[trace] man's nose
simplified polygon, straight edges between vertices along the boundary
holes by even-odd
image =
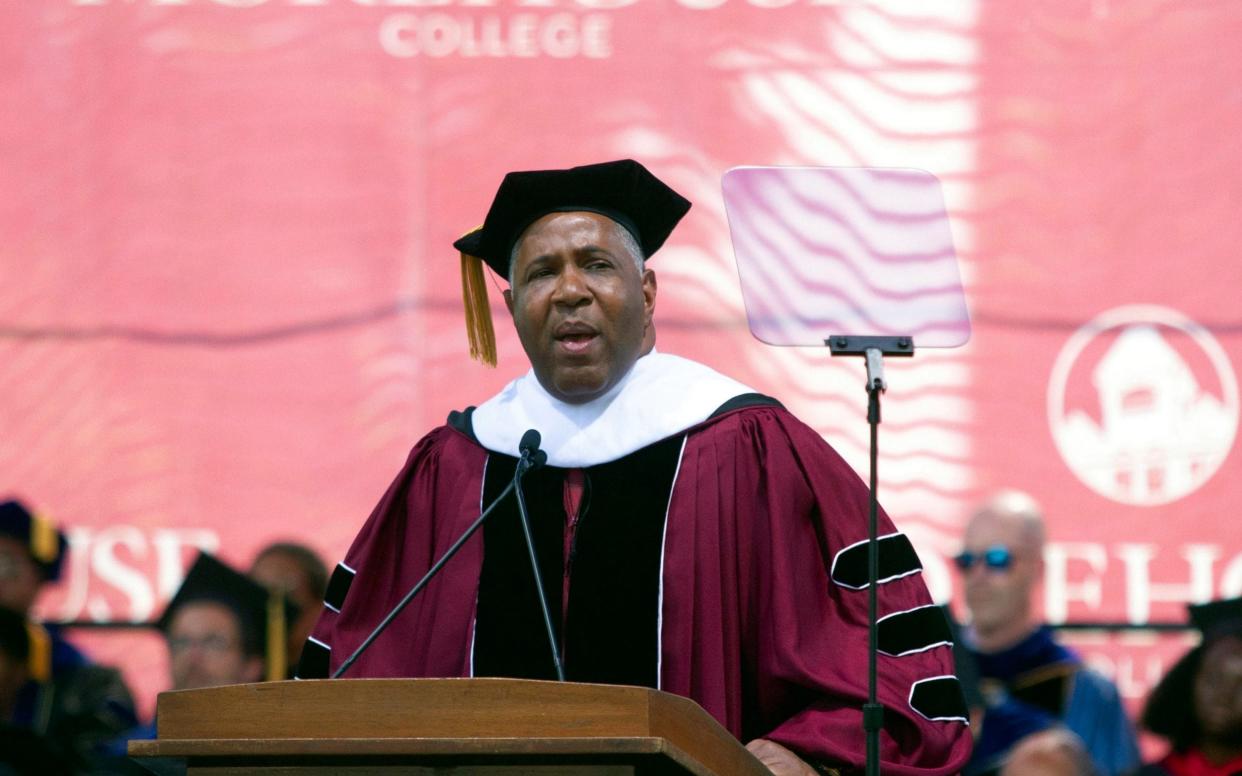
[[[571,266],[562,271],[557,279],[552,299],[555,304],[576,307],[581,305],[590,300],[590,291],[584,275],[580,269],[575,266]]]

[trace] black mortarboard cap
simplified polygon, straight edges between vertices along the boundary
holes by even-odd
[[[1227,630],[1242,633],[1242,597],[1188,605],[1188,613],[1191,624],[1206,636],[1222,630]]]
[[[59,579],[68,547],[67,539],[50,520],[31,511],[21,501],[9,500],[0,504],[0,534],[11,536],[25,544],[45,580],[52,581]]]
[[[220,604],[238,615],[245,653],[265,657],[266,673],[269,679],[284,679],[288,626],[296,618],[297,608],[280,591],[270,591],[259,583],[208,554],[201,552],[187,572],[182,584],[165,609],[156,625],[166,633],[178,608],[193,602],[210,602]]]
[[[511,172],[504,177],[482,226],[456,241],[453,246],[463,253],[480,258],[498,274],[507,279],[512,247],[523,231],[539,218],[553,212],[588,211],[605,215],[629,230],[647,258],[657,251],[691,206],[688,201],[656,177],[637,161],[627,159],[564,169]]]

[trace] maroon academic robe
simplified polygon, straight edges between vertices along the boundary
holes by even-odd
[[[863,766],[864,736],[860,709],[867,696],[868,645],[866,571],[868,491],[857,475],[816,433],[779,406],[752,406],[721,413],[671,439],[675,466],[658,539],[654,686],[695,700],[742,742],[761,737],[776,741],[813,763],[850,769]],[[510,458],[483,449],[467,434],[445,425],[422,438],[334,573],[324,612],[309,643],[301,676],[325,675],[336,668],[481,512],[486,469]],[[882,772],[896,776],[957,773],[968,759],[971,743],[943,614],[931,602],[910,542],[881,514],[878,691],[886,716],[881,738]],[[347,673],[354,677],[451,677],[475,675],[477,620],[485,542],[476,534]],[[554,614],[561,613],[559,591],[550,588]],[[574,664],[575,646],[569,644],[566,664]]]

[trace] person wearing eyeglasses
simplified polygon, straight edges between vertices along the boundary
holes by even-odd
[[[1139,765],[1137,738],[1114,684],[1086,666],[1078,655],[1055,641],[1051,629],[1039,622],[1034,603],[1044,572],[1043,552],[1045,533],[1042,509],[1030,495],[1014,490],[997,492],[974,511],[965,531],[962,552],[954,559],[960,572],[969,623],[964,635],[964,647],[977,666],[984,709],[967,775],[993,773],[1001,769],[1017,744],[1030,735],[1060,727],[1078,735],[1100,774],[1125,774]]]
[[[256,581],[206,553],[200,553],[188,570],[182,583],[156,624],[165,637],[169,656],[170,691],[284,679],[286,672],[286,645],[289,624],[296,620],[297,608],[279,591],[269,591]],[[108,758],[97,765],[101,773],[139,773],[142,769],[127,759],[126,751],[129,740],[156,738],[155,720],[132,728],[112,741],[107,750]]]
[[[159,623],[168,643],[173,689],[179,690],[285,678],[286,638],[297,609],[280,591],[270,592],[257,582],[208,554],[202,553],[190,567],[182,584],[168,605]],[[273,596],[280,606],[276,613],[284,620],[273,628],[270,602]]]

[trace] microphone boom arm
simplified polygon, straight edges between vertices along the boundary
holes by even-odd
[[[462,535],[441,557],[379,624],[355,651],[332,673],[331,678],[335,679],[342,676],[371,644],[376,639],[437,573],[440,569],[482,525],[485,520],[515,487],[517,483],[516,477]]]

